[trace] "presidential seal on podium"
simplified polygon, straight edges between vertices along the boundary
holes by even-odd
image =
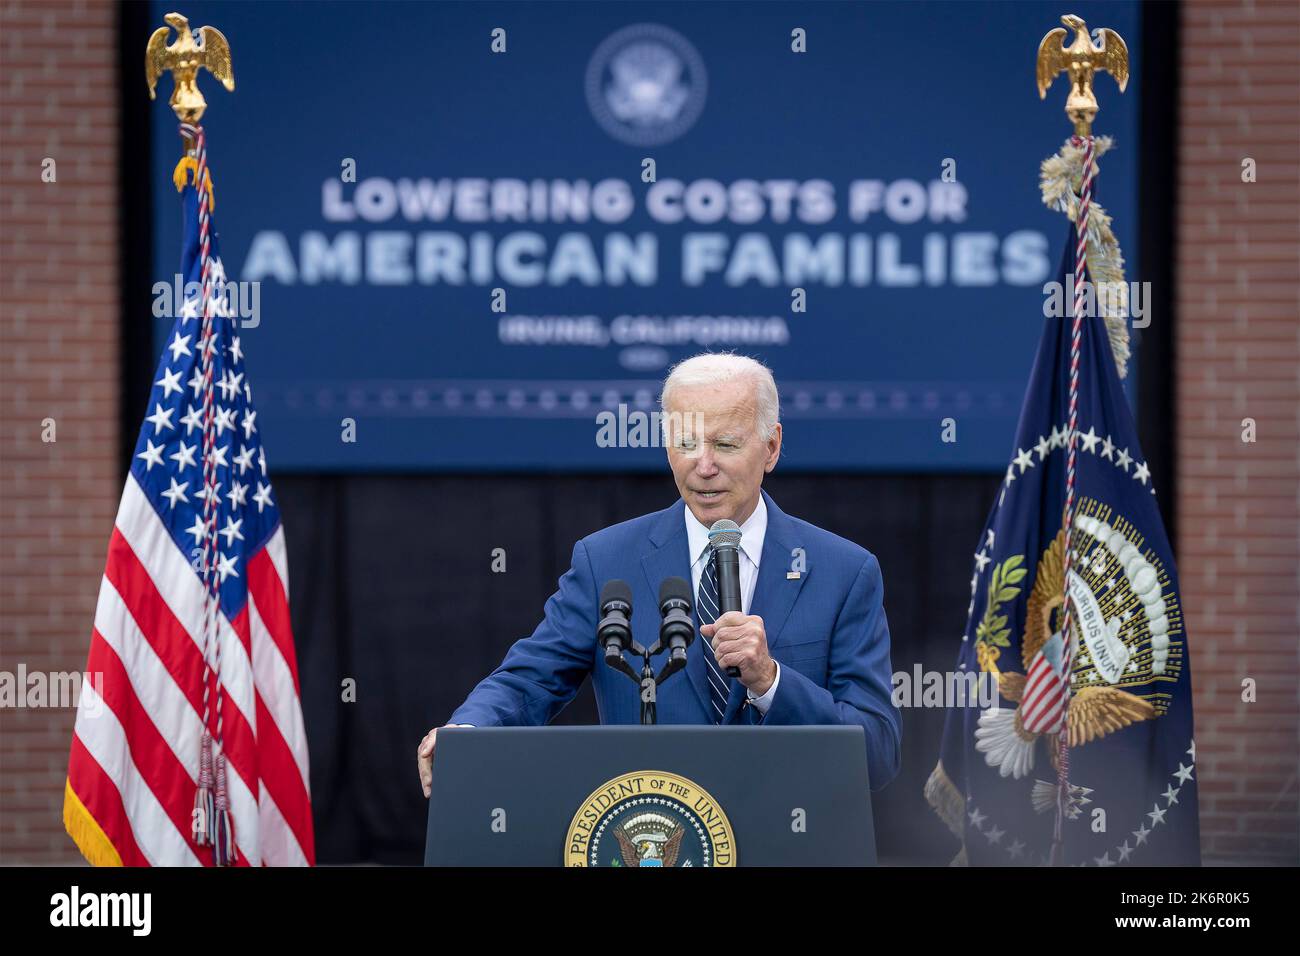
[[[616,777],[593,791],[578,810],[569,826],[564,861],[567,866],[665,867],[735,867],[736,847],[733,830],[722,808],[710,794],[691,780],[667,772],[647,770]]]

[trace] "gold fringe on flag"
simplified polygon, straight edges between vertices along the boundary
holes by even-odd
[[[1096,293],[1095,300],[1105,322],[1118,373],[1121,378],[1126,377],[1130,348],[1128,325],[1128,289],[1124,274],[1124,261],[1120,247],[1111,227],[1112,219],[1095,199],[1090,204],[1087,234],[1087,260],[1088,272]],[[1057,211],[1065,212],[1071,222],[1077,222],[1085,150],[1067,140],[1060,151],[1042,162],[1040,172],[1040,187],[1044,204]],[[1115,145],[1112,137],[1101,136],[1094,139],[1094,168],[1099,169],[1095,162]]]
[[[63,814],[65,829],[87,861],[93,866],[123,866],[121,858],[111,841],[72,789],[70,781],[66,781]]]
[[[962,795],[947,775],[940,760],[936,765],[925,785],[924,794],[927,801],[936,814],[940,817],[954,835],[963,842],[961,850],[950,863],[951,866],[967,866],[966,851],[964,841],[964,825],[965,801]]]
[[[197,189],[198,169],[197,159],[187,156],[179,160],[173,172],[173,182],[178,192],[182,192],[186,185],[193,181]],[[215,206],[212,179],[209,170],[204,174],[204,182],[208,195],[210,212]]]

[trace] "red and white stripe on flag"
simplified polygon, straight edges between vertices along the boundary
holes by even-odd
[[[1039,651],[1030,665],[1021,704],[1021,722],[1026,729],[1036,734],[1048,734],[1057,732],[1060,728],[1065,715],[1069,697],[1068,683],[1062,673],[1057,670],[1043,652]]]
[[[110,544],[96,612],[83,693],[76,720],[65,793],[64,824],[86,858],[94,865],[212,865],[212,848],[195,845],[193,813],[203,721],[203,585],[133,475],[128,475]],[[239,865],[313,865],[314,843],[309,790],[308,755],[287,597],[287,562],[282,527],[278,527],[264,546],[249,554],[246,567],[248,599],[234,620],[218,614],[228,788]]]

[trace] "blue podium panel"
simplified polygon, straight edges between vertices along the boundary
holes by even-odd
[[[818,866],[875,865],[876,855],[863,732],[860,727],[779,727],[606,727],[450,728],[439,732],[434,761],[425,864],[441,866],[555,866],[559,865],[642,866]]]

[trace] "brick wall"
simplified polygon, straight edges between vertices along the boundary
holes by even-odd
[[[81,671],[85,666],[97,592],[120,489],[119,410],[118,139],[115,6],[107,3],[5,3],[0,5],[0,516],[0,670]],[[81,858],[62,830],[61,805],[74,710],[0,710],[0,862],[71,862]],[[42,161],[54,159],[56,182],[42,183]],[[55,442],[42,441],[43,419],[54,419]]]
[[[1297,767],[1300,762],[1300,708],[1298,702],[1300,515],[1297,508],[1300,390],[1300,106],[1300,3],[1193,0],[1183,8],[1177,227],[1176,353],[1179,568],[1192,651],[1203,845],[1206,858],[1300,861]],[[1242,702],[1242,680],[1257,681],[1257,702]],[[1258,441],[1241,441],[1244,418],[1257,422]],[[1257,182],[1242,182],[1242,161],[1255,159]]]

